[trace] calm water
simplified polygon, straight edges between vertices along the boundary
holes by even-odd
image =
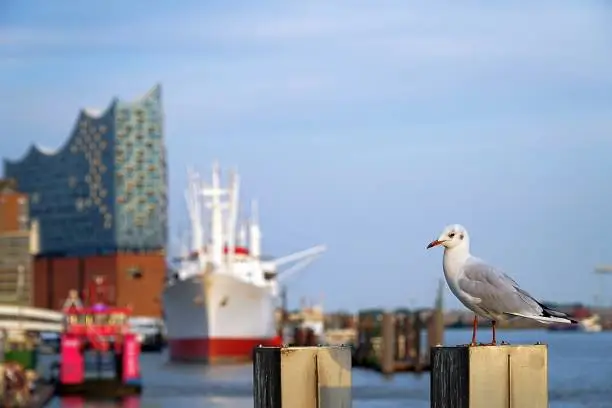
[[[596,333],[580,333],[533,331],[500,331],[499,339],[508,341],[513,344],[528,344],[540,341],[549,344],[549,376],[550,406],[554,408],[612,408],[612,332]],[[252,366],[214,367],[184,366],[167,364],[165,354],[144,354],[142,360],[145,390],[139,401],[129,403],[87,403],[86,407],[175,408],[205,407],[210,408],[252,408],[253,404],[251,396]],[[399,374],[387,379],[376,373],[354,369],[353,374],[353,408],[429,408],[429,375]],[[470,337],[470,332],[462,330],[448,330],[446,334],[445,344],[466,343]],[[68,402],[59,400],[52,402],[51,407],[75,407]],[[483,339],[489,334],[482,330]]]

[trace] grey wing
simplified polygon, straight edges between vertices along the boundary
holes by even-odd
[[[479,259],[475,258],[470,258],[465,264],[462,275],[458,280],[458,284],[460,289],[469,295],[480,300],[478,306],[487,311],[498,314],[515,313],[526,315],[541,315],[543,310],[542,305],[528,293],[520,288],[514,280],[501,271]]]

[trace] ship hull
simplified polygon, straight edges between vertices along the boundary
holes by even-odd
[[[280,341],[276,335],[275,311],[276,299],[271,288],[258,286],[244,281],[227,274],[208,273],[179,280],[169,285],[164,292],[164,303],[169,355],[171,361],[182,362],[197,362],[211,364],[219,364],[251,361],[253,348],[259,345],[279,345]]]

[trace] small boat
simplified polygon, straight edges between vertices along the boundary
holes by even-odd
[[[600,316],[596,314],[591,315],[591,316],[584,318],[578,320],[578,324],[565,324],[561,323],[557,324],[551,324],[546,328],[550,331],[568,331],[591,332],[602,332],[602,326],[600,322]]]
[[[583,319],[579,321],[579,330],[585,332],[602,332],[602,326],[600,320],[600,315],[594,314],[587,318]]]

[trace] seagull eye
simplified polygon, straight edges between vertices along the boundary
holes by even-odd
[[[448,237],[452,239],[453,237],[454,239],[455,233],[453,232],[451,233],[450,234],[449,232]]]
[[[460,239],[463,240],[464,238],[464,234],[460,234]]]

